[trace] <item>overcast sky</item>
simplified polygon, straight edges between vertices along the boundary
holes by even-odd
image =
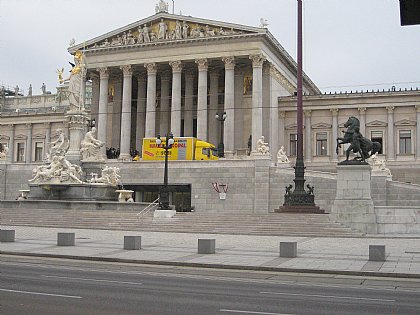
[[[389,88],[393,85],[400,87],[420,87],[420,26],[400,26],[399,7],[399,0],[304,0],[304,70],[318,87],[323,91],[331,91]],[[0,83],[12,86],[18,85],[26,92],[31,82],[34,94],[40,93],[41,84],[45,82],[48,89],[55,93],[57,84],[56,68],[64,66],[70,69],[68,62],[73,60],[67,51],[69,41],[73,38],[79,43],[154,14],[156,0],[0,0]],[[261,18],[267,19],[270,31],[296,61],[296,0],[213,0],[209,1],[197,0],[175,0],[175,13],[197,17],[252,26],[259,26]],[[172,13],[172,0],[168,1]]]

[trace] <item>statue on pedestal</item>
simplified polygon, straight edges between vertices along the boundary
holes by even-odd
[[[286,164],[290,163],[290,162],[287,156],[285,151],[284,146],[281,146],[281,147],[277,154],[277,164]]]
[[[59,80],[60,84],[67,81],[69,82],[68,93],[68,97],[70,105],[70,111],[80,111],[82,106],[82,99],[81,93],[82,81],[86,71],[85,66],[83,63],[83,56],[82,52],[78,50],[74,55],[74,64],[70,63],[72,66],[70,77],[66,79],[62,79],[62,70],[59,74]]]
[[[269,148],[268,143],[264,142],[264,136],[260,136],[262,137],[257,141],[257,152],[263,154],[269,154]]]
[[[93,126],[92,130],[86,133],[84,138],[81,143],[80,153],[81,153],[83,162],[84,161],[103,161],[103,157],[101,155],[100,149],[104,144],[105,143],[95,138],[96,130],[95,126],[94,128]]]
[[[353,163],[361,163],[366,164],[366,160],[374,154],[379,152],[381,148],[381,144],[378,142],[374,142],[364,137],[360,132],[360,124],[359,120],[355,116],[351,116],[344,125],[347,129],[344,133],[344,137],[338,137],[336,151],[338,155],[339,147],[343,144],[349,143],[350,145],[346,151],[346,160],[339,163],[346,164],[350,163],[349,156],[351,151],[356,154],[358,154],[361,156],[357,156],[353,159]]]
[[[49,153],[47,156],[47,160],[49,163],[51,159],[55,156],[64,156],[68,148],[69,144],[67,140],[65,138],[64,133],[62,129],[57,129],[56,131],[57,135],[57,139],[54,141],[49,143],[50,147]]]

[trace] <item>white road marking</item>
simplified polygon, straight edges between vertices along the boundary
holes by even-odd
[[[221,309],[218,311],[222,312],[237,313],[252,314],[269,315],[294,315],[292,314],[277,313],[263,312],[247,311],[237,310]]]
[[[339,296],[321,295],[301,294],[290,293],[282,292],[260,292],[260,294],[264,294],[281,295],[297,296],[314,297],[328,298],[345,299],[363,300],[378,301],[391,302],[395,302],[396,300],[383,299],[367,298],[359,297]]]
[[[53,294],[38,292],[23,291],[17,290],[5,289],[1,289],[0,287],[0,291],[7,292],[18,293],[35,295],[39,295],[57,297],[71,298],[78,299],[82,299],[82,297],[81,296],[63,295],[57,294]]]
[[[117,281],[100,279],[86,278],[67,277],[57,276],[40,275],[41,277],[50,278],[64,279],[73,280],[88,281],[99,282],[116,283],[125,284],[142,285],[142,283],[134,282]]]

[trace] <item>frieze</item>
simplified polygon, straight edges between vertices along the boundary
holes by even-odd
[[[211,26],[207,24],[196,23],[192,23],[185,20],[174,20],[161,18],[161,19],[138,26],[135,28],[128,30],[87,47],[87,49],[96,49],[123,46],[139,45],[153,42],[172,41],[190,39],[197,39],[215,37],[220,37],[245,34],[243,30],[236,29],[217,26]]]

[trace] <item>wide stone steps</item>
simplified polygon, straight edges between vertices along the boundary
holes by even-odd
[[[183,232],[194,233],[238,234],[261,235],[317,236],[342,237],[348,237],[361,236],[361,233],[330,221],[328,215],[296,214],[271,213],[267,214],[247,214],[189,213],[177,213],[175,217],[170,219],[153,219],[152,213],[139,217],[135,211],[107,211],[103,210],[91,211],[76,210],[44,209],[0,209],[0,224],[9,225],[51,227],[97,229],[107,229],[141,231]]]

